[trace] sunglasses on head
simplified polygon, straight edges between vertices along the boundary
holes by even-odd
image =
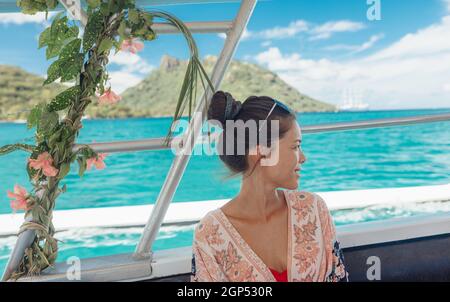
[[[274,104],[266,117],[261,127],[260,126],[259,133],[263,127],[266,123],[270,115],[277,105],[281,107],[283,109],[289,113],[294,113],[288,106],[279,101],[275,99],[272,100],[274,100]]]

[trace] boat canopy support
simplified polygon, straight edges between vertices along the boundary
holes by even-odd
[[[213,93],[208,85],[207,91],[201,96],[194,112],[200,112],[193,117],[186,132],[180,138],[174,137],[181,143],[185,152],[178,152],[171,166],[143,232],[134,254],[130,255],[127,260],[133,259],[138,263],[146,262],[145,267],[152,255],[151,250],[164,218],[190,158],[191,152],[195,144],[189,144],[185,142],[196,142],[200,138],[205,139],[201,134],[202,126],[206,118],[205,105],[204,100],[210,100]],[[232,21],[204,22],[190,22],[186,23],[191,33],[226,33],[224,46],[213,70],[211,80],[215,90],[219,87],[255,7],[257,0],[150,0],[136,0],[139,6],[152,6],[157,5],[237,2],[241,2],[236,18]],[[302,127],[302,133],[315,133],[406,125],[431,122],[450,121],[450,113],[444,114],[362,121],[315,125]],[[167,149],[171,147],[164,144],[164,137],[151,139],[87,144],[97,152],[129,152]],[[32,241],[34,237],[34,232],[20,235],[14,248],[2,279],[7,280],[10,273],[16,269],[23,255],[25,249]],[[178,29],[167,23],[154,23],[154,31],[159,34],[166,34],[179,33]],[[18,11],[15,0],[0,0],[0,12],[11,12]],[[82,24],[86,24],[85,14],[82,10],[80,20]],[[73,2],[65,0],[59,0],[67,8],[67,4]],[[145,268],[145,275],[151,274],[151,268]],[[73,149],[81,148],[82,144],[76,144]]]
[[[190,158],[195,144],[190,142],[196,142],[201,132],[203,123],[206,119],[205,104],[205,99],[209,101],[214,93],[209,86],[201,97],[194,111],[202,114],[194,114],[193,118],[190,122],[189,126],[182,138],[183,143],[180,152],[177,153],[162,187],[157,199],[156,204],[147,223],[144,228],[143,232],[134,254],[135,259],[151,257],[151,251],[152,245],[156,238],[166,213]],[[211,79],[214,89],[217,89],[221,83],[227,68],[231,61],[240,40],[256,5],[257,0],[243,0],[233,24],[232,28],[227,34],[223,48],[213,69]]]

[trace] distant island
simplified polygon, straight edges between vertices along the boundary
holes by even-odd
[[[164,54],[161,60],[159,68],[155,69],[137,85],[129,88],[122,93],[122,101],[112,106],[99,106],[95,101],[86,109],[86,115],[90,118],[160,117],[169,117],[173,115],[188,61],[182,61]],[[336,106],[316,100],[301,93],[283,81],[274,73],[255,64],[234,60],[230,64],[219,89],[230,92],[237,100],[244,101],[248,96],[255,95],[259,96],[266,95],[279,99],[298,112],[336,112]],[[50,101],[56,94],[65,89],[65,86],[56,83],[49,86],[42,86],[43,78],[39,76],[29,73],[18,67],[5,65],[0,65],[0,120],[9,121],[26,119],[28,113],[22,111],[30,108],[30,104]],[[217,56],[207,56],[202,62],[206,72],[211,75]],[[199,97],[202,90],[200,82],[197,90]],[[183,115],[188,116],[187,108]]]

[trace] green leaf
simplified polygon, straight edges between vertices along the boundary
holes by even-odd
[[[143,14],[145,21],[146,25],[150,26],[151,25],[153,24],[153,17],[150,13],[146,12],[143,12]]]
[[[58,178],[63,179],[70,171],[70,163],[65,163],[65,162],[60,166],[59,175],[58,173]]]
[[[135,0],[125,0],[125,7],[128,8],[135,8]]]
[[[135,24],[138,24],[140,22],[139,13],[136,9],[130,9],[128,13],[128,17],[129,21]]]
[[[116,54],[120,51],[123,40],[121,39],[118,41],[114,40],[113,43],[113,44],[115,48],[115,54]]]
[[[30,182],[38,172],[37,171],[33,169],[27,164],[26,167],[29,178]]]
[[[77,38],[79,33],[79,27],[77,26],[73,26],[71,27],[70,27],[68,31],[65,33],[65,37],[69,39],[73,38]]]
[[[57,152],[54,156],[54,160],[57,161],[62,158],[64,158],[64,152],[66,148],[66,142],[64,141],[60,141],[55,144],[55,149]]]
[[[137,36],[143,36],[147,33],[147,29],[144,27],[142,27],[138,29],[133,32],[134,35]]]
[[[42,83],[45,85],[49,84],[53,82],[61,76],[60,60],[56,60],[50,65],[47,71],[47,79]]]
[[[49,39],[47,44],[46,55],[47,60],[57,56],[62,47],[64,43],[63,37],[60,36],[68,29],[66,22],[67,22],[67,17],[60,18],[60,13],[54,19],[50,28]]]
[[[74,86],[57,95],[47,107],[48,111],[50,112],[59,111],[64,109],[68,107],[71,103],[77,97],[80,92],[80,90],[79,86]]]
[[[59,119],[59,115],[55,112],[50,112],[46,110],[43,110],[41,114],[40,120],[39,122],[37,132],[45,136],[47,136],[54,132],[54,128],[58,125]]]
[[[128,38],[128,36],[126,32],[127,24],[126,20],[124,19],[123,19],[120,24],[118,29],[118,33],[122,40],[123,39],[124,39]]]
[[[71,41],[62,48],[59,58],[59,60],[65,61],[76,56],[79,53],[81,45],[81,39],[78,39],[78,38]]]
[[[60,32],[63,32],[65,28],[66,26],[67,28],[67,23],[68,19],[67,16],[64,16],[64,12],[60,12],[62,13],[57,14],[54,19],[51,26],[51,35],[54,36]]]
[[[86,71],[89,75],[91,78],[91,79],[95,80],[97,75],[95,69],[92,65],[87,65]]]
[[[97,37],[100,33],[102,29],[103,25],[103,18],[102,13],[98,11],[93,13],[88,22],[86,26],[83,38],[83,50],[85,53],[90,49],[92,48],[96,41]]]
[[[109,15],[110,11],[109,12],[109,7],[108,3],[102,3],[100,6],[100,12],[104,17],[105,15],[105,17]]]
[[[94,9],[100,6],[101,2],[101,0],[87,0],[88,6],[93,9]]]
[[[46,51],[46,59],[48,60],[57,56],[58,56],[60,50],[62,46],[62,44],[52,41],[53,42],[49,42]]]
[[[56,133],[52,134],[48,140],[48,144],[49,148],[54,148],[57,142],[57,141],[60,137],[60,133]]]
[[[51,27],[48,27],[40,34],[39,39],[38,49],[39,49],[47,45],[50,39],[50,37]]]
[[[109,1],[108,6],[109,13],[120,13],[118,12],[122,10],[121,9],[119,5],[118,1]]]
[[[144,38],[145,40],[150,41],[155,39],[156,35],[154,31],[153,31],[150,27],[146,33],[145,32]]]
[[[47,9],[52,9],[56,8],[57,4],[58,6],[58,1],[56,0],[46,0]]]
[[[45,1],[43,2],[32,0],[17,0],[16,2],[19,7],[21,8],[23,13],[25,14],[29,14],[33,15],[38,12],[45,11],[47,8],[47,4],[46,6]]]
[[[70,60],[65,61],[61,68],[63,73],[61,77],[61,82],[66,82],[76,78],[77,75],[81,73],[81,71],[84,61],[84,55],[82,54],[78,54],[74,57],[69,59]]]
[[[77,26],[68,27],[67,23],[68,19],[67,17],[58,18],[56,16],[50,28],[50,33],[47,45],[46,54],[47,60],[57,56],[66,42],[74,39],[78,37],[79,30]]]
[[[98,48],[98,53],[102,53],[110,50],[114,42],[111,38],[105,37],[101,42]]]
[[[0,147],[0,155],[4,155],[11,152],[18,150],[18,149],[32,153],[33,151],[34,146],[29,145],[25,144],[10,144],[8,145],[7,145]]]
[[[77,159],[79,166],[79,171],[78,173],[81,178],[83,176],[85,171],[87,167],[87,163],[86,158],[82,156]]]
[[[28,116],[27,121],[27,129],[32,129],[32,128],[37,126],[41,116],[42,111],[44,108],[45,104],[38,104],[33,108]]]

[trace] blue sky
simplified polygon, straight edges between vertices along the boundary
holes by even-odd
[[[347,0],[343,1],[329,0],[267,0],[258,2],[243,38],[236,51],[234,58],[259,64],[278,74],[281,78],[301,92],[318,99],[339,105],[349,93],[369,104],[374,109],[405,108],[429,108],[450,107],[450,0],[379,0],[382,20],[370,21],[367,17],[367,10],[373,5],[368,5],[366,0]],[[48,23],[40,16],[23,16],[19,14],[0,14],[0,64],[17,65],[33,73],[44,75],[48,66],[43,50],[37,50],[37,37]],[[144,50],[137,55],[121,53],[111,58],[110,72],[113,88],[120,92],[138,82],[159,64],[162,54],[168,54],[185,60],[188,56],[186,44],[181,35],[160,35],[157,40],[146,43]],[[171,12],[185,21],[207,21],[230,20],[234,18],[239,8],[239,3],[217,3],[211,4],[172,5],[156,7]],[[195,34],[201,57],[208,55],[218,55],[224,44],[223,36],[216,34]]]

